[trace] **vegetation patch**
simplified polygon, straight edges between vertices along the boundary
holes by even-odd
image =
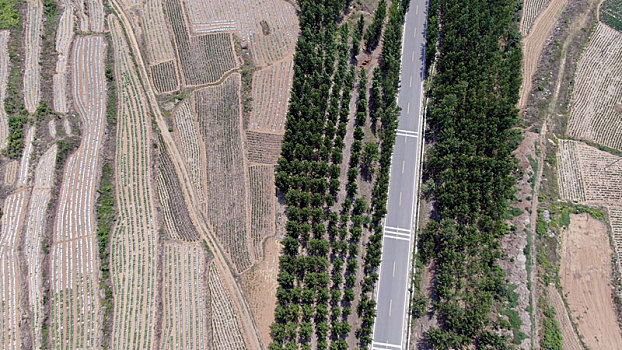
[[[622,2],[618,0],[607,0],[602,3],[600,7],[600,20],[606,24],[622,32]]]

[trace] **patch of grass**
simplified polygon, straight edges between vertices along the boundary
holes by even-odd
[[[109,241],[113,226],[116,219],[115,202],[113,183],[113,169],[111,163],[105,163],[102,168],[102,173],[100,185],[98,192],[99,196],[96,205],[97,227],[97,232],[100,262],[100,269],[102,273],[102,277],[100,281],[100,287],[104,292],[104,298],[102,301],[102,305],[104,312],[104,323],[107,324],[112,316],[113,306],[113,293],[110,285],[108,282],[110,277],[109,260]]]
[[[19,28],[20,20],[21,20],[20,15],[18,11],[18,0],[0,0],[0,29],[12,29]]]
[[[544,219],[543,213],[539,213],[537,222],[536,227],[536,231],[539,237],[545,237],[547,234],[549,229],[548,224]]]
[[[561,214],[560,225],[564,227],[568,227],[570,224],[570,212],[568,208],[562,208]]]
[[[524,211],[519,208],[510,206],[506,212],[506,219],[512,219],[515,217],[520,216],[523,212]]]
[[[561,329],[559,324],[555,318],[556,311],[554,307],[542,303],[541,307],[543,308],[544,320],[543,319],[544,332],[542,340],[540,345],[542,349],[551,350],[562,350],[562,338]]]
[[[600,8],[600,17],[601,21],[610,26],[622,32],[622,1],[618,0],[608,0],[603,2]]]

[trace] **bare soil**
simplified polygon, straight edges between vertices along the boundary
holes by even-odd
[[[264,241],[264,259],[241,275],[242,279],[242,289],[246,297],[259,331],[261,340],[266,348],[271,341],[270,330],[270,326],[274,321],[274,311],[276,303],[277,276],[279,267],[278,263],[280,250],[280,242],[272,236]]]
[[[561,282],[568,304],[570,312],[585,343],[590,349],[622,349],[622,337],[618,326],[611,282],[612,270],[612,251],[608,235],[607,226],[602,222],[593,218],[587,213],[571,215],[571,222],[568,229],[564,230],[562,236],[560,274]]]

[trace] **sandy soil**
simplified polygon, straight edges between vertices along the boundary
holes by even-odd
[[[532,88],[532,81],[537,68],[540,57],[550,33],[557,21],[558,16],[561,12],[562,8],[568,3],[568,0],[552,0],[544,11],[538,16],[533,25],[529,35],[523,38],[523,83],[521,87],[518,108],[522,110],[524,108]]]
[[[606,225],[586,214],[571,215],[571,223],[568,229],[563,231],[560,272],[561,282],[568,304],[570,312],[585,343],[590,349],[622,349],[622,338],[618,324],[612,294],[611,278],[612,268],[611,259],[613,252],[610,246]]]
[[[548,296],[547,298],[549,305],[554,307],[556,311],[555,318],[559,324],[562,332],[562,347],[566,350],[583,350],[583,347],[573,327],[567,311],[564,304],[561,296],[553,284],[548,285]]]
[[[264,260],[254,266],[249,270],[242,274],[242,288],[248,300],[249,305],[260,333],[261,339],[266,347],[271,341],[270,330],[270,326],[274,321],[274,308],[277,302],[276,297],[278,266],[280,246],[280,242],[273,237],[271,237],[264,241]]]

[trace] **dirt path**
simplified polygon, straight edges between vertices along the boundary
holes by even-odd
[[[612,262],[611,258],[613,254],[610,244],[607,227],[604,223],[593,218],[588,213],[571,215],[570,227],[563,232],[561,251],[560,279],[570,312],[587,346],[592,349],[622,349],[622,338],[617,320],[611,284]]]
[[[171,153],[171,157],[180,180],[186,201],[191,204],[188,209],[192,220],[203,238],[207,241],[214,255],[214,260],[227,289],[231,291],[232,299],[240,313],[240,317],[244,327],[245,338],[250,349],[262,349],[258,330],[250,311],[249,307],[237,283],[212,230],[197,211],[199,207],[196,196],[190,186],[191,182],[184,166],[177,146],[168,130],[168,125],[159,108],[154,90],[150,80],[135,36],[130,22],[118,0],[112,0],[111,3],[120,19],[137,65],[140,78],[147,94],[148,101],[163,139]]]
[[[524,37],[522,41],[523,45],[523,70],[522,75],[523,79],[523,83],[521,87],[518,107],[521,111],[525,107],[529,95],[532,89],[532,81],[537,69],[541,54],[551,31],[555,26],[557,19],[563,8],[568,2],[568,0],[552,0],[544,11],[536,19],[528,36]]]

